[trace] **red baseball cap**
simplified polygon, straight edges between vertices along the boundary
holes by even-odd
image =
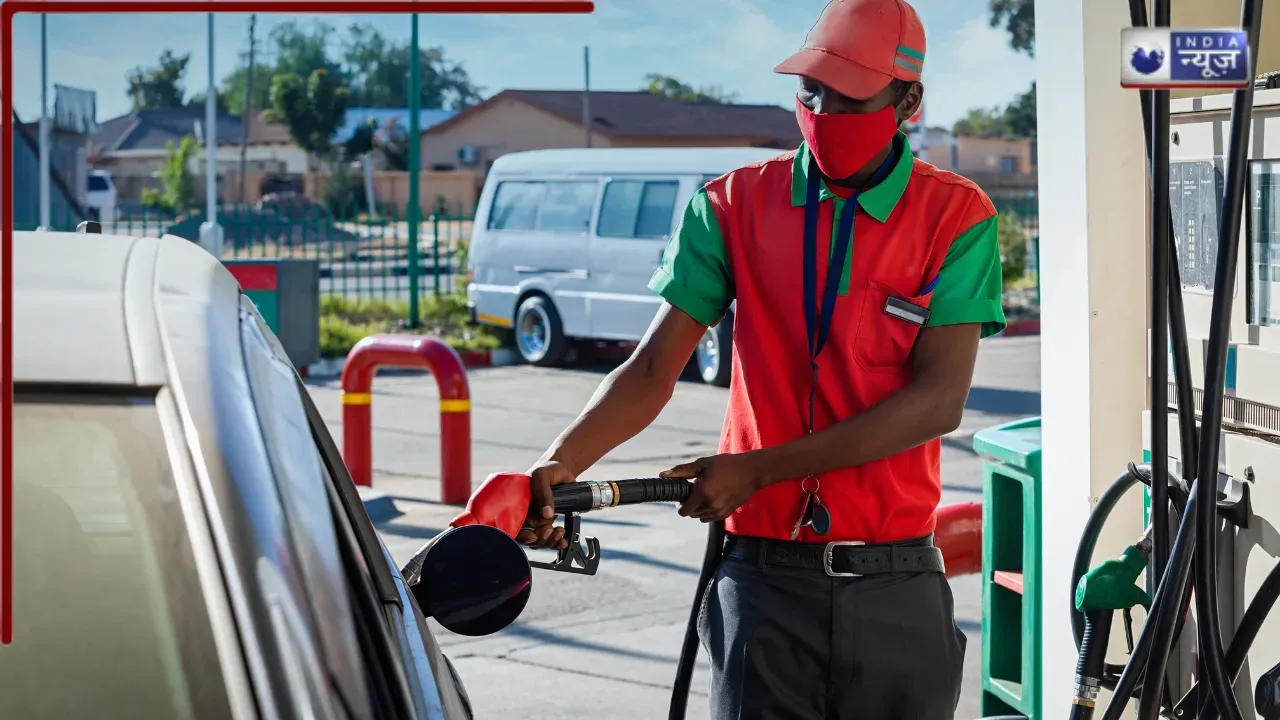
[[[869,98],[882,90],[894,79],[919,82],[925,54],[925,33],[916,11],[904,0],[830,0],[806,37],[804,47],[775,68],[776,73],[808,76],[849,97],[857,99]]]

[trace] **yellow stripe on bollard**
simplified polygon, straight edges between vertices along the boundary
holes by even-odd
[[[352,393],[342,392],[340,397],[342,405],[367,405],[371,404],[371,393]]]
[[[471,408],[471,401],[468,399],[442,399],[440,402],[440,411],[443,413],[451,413],[468,412]]]

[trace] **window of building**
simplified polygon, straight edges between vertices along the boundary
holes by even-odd
[[[1019,158],[1016,156],[1001,156],[1000,161],[1001,173],[1015,173],[1019,172]]]
[[[605,191],[596,233],[603,237],[627,237],[650,238],[669,236],[671,232],[678,185],[676,181],[655,181],[622,180],[610,182]]]

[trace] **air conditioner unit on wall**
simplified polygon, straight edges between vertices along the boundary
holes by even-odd
[[[479,152],[475,145],[465,145],[458,148],[457,155],[459,164],[465,166],[475,166],[479,161]]]

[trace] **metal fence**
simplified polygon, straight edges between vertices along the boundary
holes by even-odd
[[[319,260],[321,295],[334,295],[348,298],[407,302],[415,280],[410,255],[410,233],[406,219],[388,210],[374,214],[360,211],[336,212],[308,202],[290,206],[225,206],[218,208],[217,221],[224,233],[223,258],[232,259],[302,258]],[[472,218],[443,207],[439,215],[424,214],[418,225],[416,277],[419,293],[447,294],[464,290],[465,251],[471,236]],[[103,224],[103,233],[139,237],[171,234],[198,242],[205,215],[202,209],[176,215],[154,208],[125,209]],[[74,230],[75,217],[54,217],[52,230]]]
[[[224,232],[224,257],[229,259],[306,258],[320,260],[320,295],[408,303],[415,285],[419,294],[449,294],[464,290],[465,257],[472,233],[473,215],[441,205],[437,214],[425,213],[419,223],[417,237],[417,264],[410,262],[410,233],[406,219],[389,209],[373,214],[353,208],[343,213],[297,198],[272,205],[233,205],[219,207],[217,219]],[[103,233],[142,237],[171,234],[197,242],[205,215],[202,209],[178,214],[153,208],[119,207],[115,218],[103,223]],[[1009,223],[1025,232],[1028,244],[1027,270],[1030,274],[1038,268],[1038,199],[1034,190],[1015,193],[992,193],[990,197],[1005,226]],[[55,209],[52,230],[73,230],[80,219],[65,206]]]

